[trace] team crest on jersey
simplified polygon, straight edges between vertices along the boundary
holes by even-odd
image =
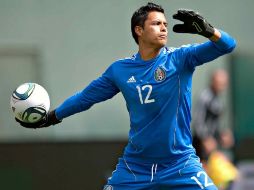
[[[156,81],[160,82],[165,80],[166,76],[166,72],[162,67],[158,67],[155,71],[154,73],[154,77]]]
[[[105,185],[103,190],[113,190],[113,186],[109,185]]]

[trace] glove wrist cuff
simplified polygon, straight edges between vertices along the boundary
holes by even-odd
[[[61,123],[62,120],[60,120],[56,117],[55,110],[54,110],[50,112],[49,112],[48,116],[48,120],[51,125],[55,125],[56,124]]]
[[[205,33],[202,35],[207,38],[211,38],[214,34],[215,30],[213,27],[208,27],[210,28],[207,28]]]

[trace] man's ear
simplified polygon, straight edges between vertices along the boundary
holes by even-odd
[[[135,26],[135,32],[139,38],[141,36],[143,32],[143,28],[140,26]]]

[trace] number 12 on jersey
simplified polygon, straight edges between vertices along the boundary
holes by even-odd
[[[145,85],[141,87],[140,86],[136,86],[138,93],[141,105],[142,104],[146,104],[155,102],[155,99],[150,99],[150,98],[152,91],[153,87],[152,89],[152,85]],[[148,91],[146,90],[147,88],[148,90]]]

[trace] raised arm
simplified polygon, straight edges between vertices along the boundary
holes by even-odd
[[[210,40],[202,44],[196,44],[183,48],[183,55],[187,56],[186,62],[190,65],[188,66],[194,67],[213,60],[217,58],[222,55],[232,52],[236,45],[236,42],[230,35],[223,31],[215,28],[210,24],[198,13],[191,10],[180,9],[177,13],[173,15],[173,18],[179,20],[183,22],[182,24],[177,24],[173,27],[173,31],[179,33],[186,33],[202,35]]]

